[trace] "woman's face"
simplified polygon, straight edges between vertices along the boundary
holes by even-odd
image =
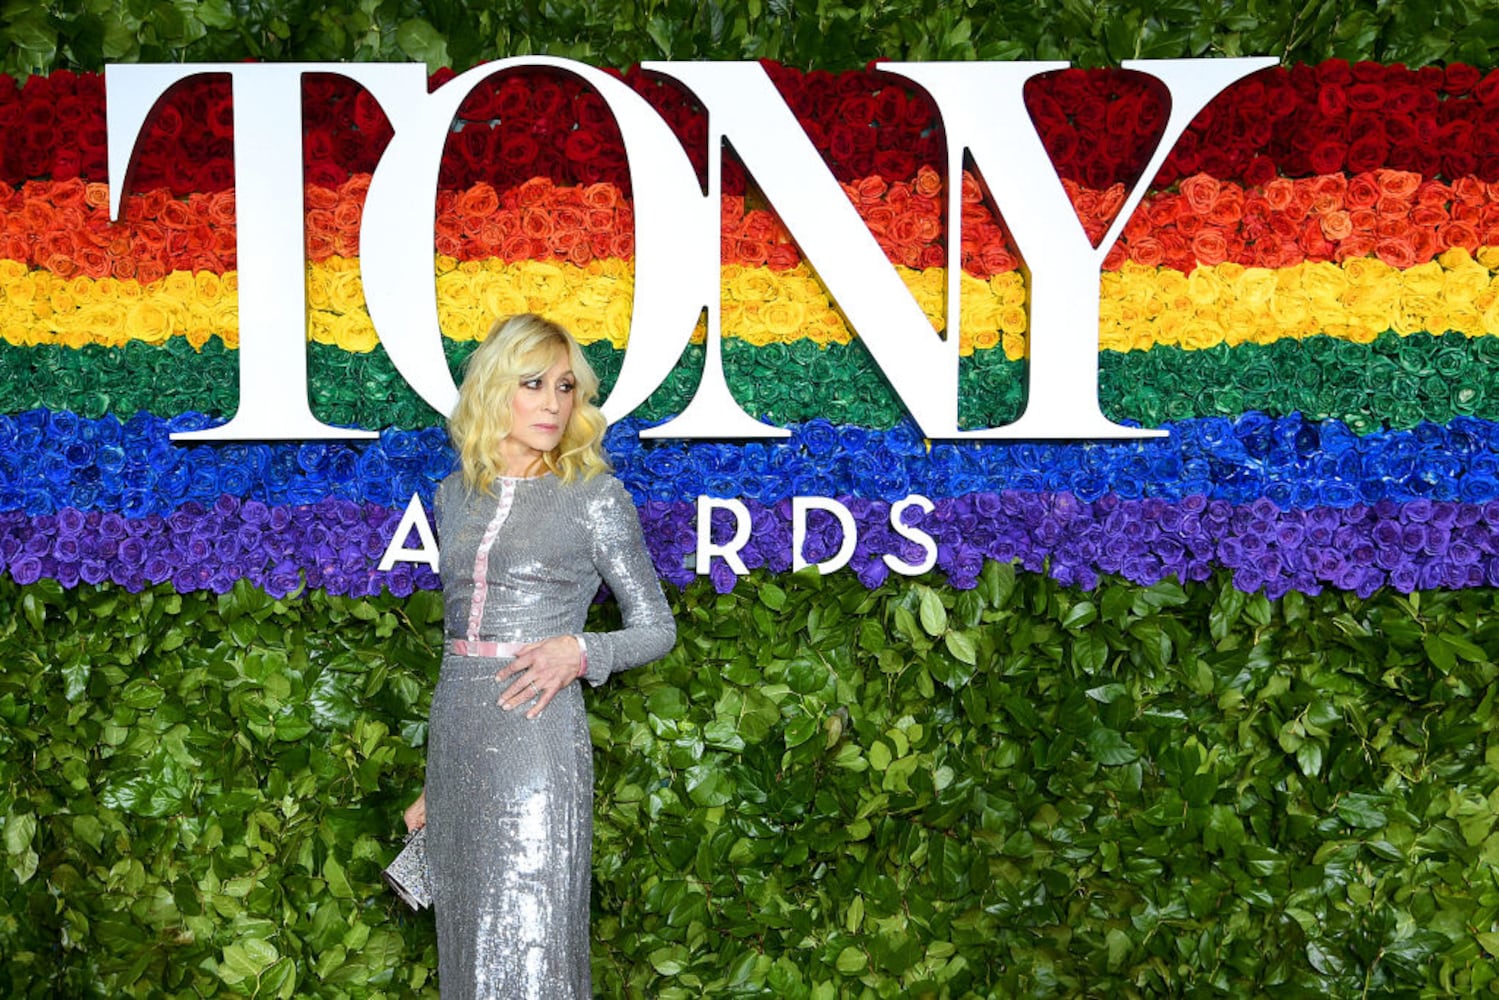
[[[501,452],[508,473],[512,475],[533,474],[543,455],[557,448],[567,427],[574,407],[576,382],[568,357],[564,352],[540,375],[523,379],[516,389],[511,402],[511,427],[509,435],[501,442]]]

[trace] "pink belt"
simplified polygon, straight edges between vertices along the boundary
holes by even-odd
[[[497,658],[514,656],[531,643],[511,641],[503,642],[456,639],[449,642],[448,646],[453,655],[464,656]]]

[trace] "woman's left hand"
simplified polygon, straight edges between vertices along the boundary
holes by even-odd
[[[567,634],[524,646],[513,660],[497,673],[496,679],[503,684],[509,678],[515,678],[496,703],[507,711],[534,699],[538,702],[525,716],[532,720],[543,711],[557,693],[576,680],[582,661],[582,653],[576,637]]]

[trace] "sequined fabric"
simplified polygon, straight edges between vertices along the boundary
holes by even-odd
[[[539,1000],[580,1000],[591,996],[588,928],[592,827],[592,756],[580,684],[569,684],[535,720],[525,718],[526,705],[507,713],[496,705],[502,688],[493,677],[507,659],[447,653],[432,702],[426,783],[428,846],[438,933],[439,985],[444,1000],[535,998]],[[620,632],[587,634],[587,680],[597,686],[612,673],[662,656],[673,644],[676,631],[642,538],[638,516],[628,494],[613,476],[565,484],[553,476],[497,482],[495,496],[470,492],[456,474],[441,484],[436,499],[448,639],[523,643],[581,631],[601,579],[621,605],[625,626]]]

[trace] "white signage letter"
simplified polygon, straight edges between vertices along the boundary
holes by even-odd
[[[751,515],[741,500],[730,498],[721,499],[699,494],[697,501],[697,519],[696,573],[701,576],[710,573],[712,556],[722,557],[733,572],[742,577],[750,572],[738,553],[749,540],[751,529]],[[712,512],[718,509],[727,510],[733,513],[736,525],[734,537],[727,544],[717,544],[712,541]]]
[[[329,64],[225,63],[219,64],[106,65],[108,152],[111,220],[118,218],[135,143],[151,109],[168,89],[185,78],[218,72],[231,77],[234,113],[234,163],[237,239],[239,323],[239,403],[233,419],[216,428],[172,434],[174,440],[206,441],[376,438],[376,432],[330,426],[313,417],[307,395],[306,269],[303,201],[301,83],[306,72],[335,73],[357,81],[381,99],[412,88],[425,92],[425,70],[418,64]]]
[[[1266,58],[1125,61],[1123,67],[1150,74],[1165,83],[1171,98],[1170,115],[1162,137],[1098,247],[1092,247],[1025,108],[1023,92],[1026,81],[1039,73],[1066,68],[1066,63],[1010,62],[880,64],[883,71],[915,81],[928,91],[940,110],[948,145],[948,339],[956,355],[961,251],[961,179],[964,150],[969,150],[1025,260],[1030,281],[1029,348],[1026,406],[1021,418],[1008,426],[948,436],[1015,439],[1086,439],[1163,437],[1167,431],[1125,427],[1104,417],[1098,402],[1099,273],[1104,259],[1180,135],[1205,105],[1235,81],[1278,61]]]
[[[544,56],[525,56],[485,63],[457,76],[429,96],[424,85],[380,100],[396,132],[372,176],[361,227],[361,266],[368,310],[395,367],[429,405],[445,416],[451,412],[458,396],[442,351],[432,259],[435,198],[443,149],[460,105],[476,85],[497,72],[539,68],[569,72],[593,87],[609,106],[618,124],[631,170],[635,221],[634,294],[628,350],[619,378],[603,408],[611,422],[627,415],[664,381],[690,339],[707,288],[718,291],[718,201],[704,199],[691,163],[670,128],[642,97],[608,73],[570,60]]]
[[[378,566],[379,571],[388,571],[398,562],[424,563],[430,566],[433,572],[439,572],[440,555],[437,543],[424,507],[418,495],[413,493]],[[420,542],[420,547],[416,549],[405,548],[405,543],[414,527]]]
[[[816,564],[820,575],[826,575],[844,567],[854,554],[857,541],[857,526],[849,510],[835,499],[814,496],[810,497],[797,496],[792,498],[792,553],[793,571],[798,571],[809,565],[804,556],[804,547],[807,525],[807,515],[810,510],[820,510],[834,515],[841,526],[841,543],[837,552],[831,557]]]
[[[901,519],[905,511],[912,506],[917,506],[927,514],[934,510],[934,503],[924,495],[912,494],[891,506],[889,514],[890,525],[897,534],[920,545],[926,554],[920,564],[909,564],[888,553],[882,555],[882,559],[891,570],[902,575],[915,576],[928,572],[935,565],[939,550],[933,538],[920,528],[907,525]]]

